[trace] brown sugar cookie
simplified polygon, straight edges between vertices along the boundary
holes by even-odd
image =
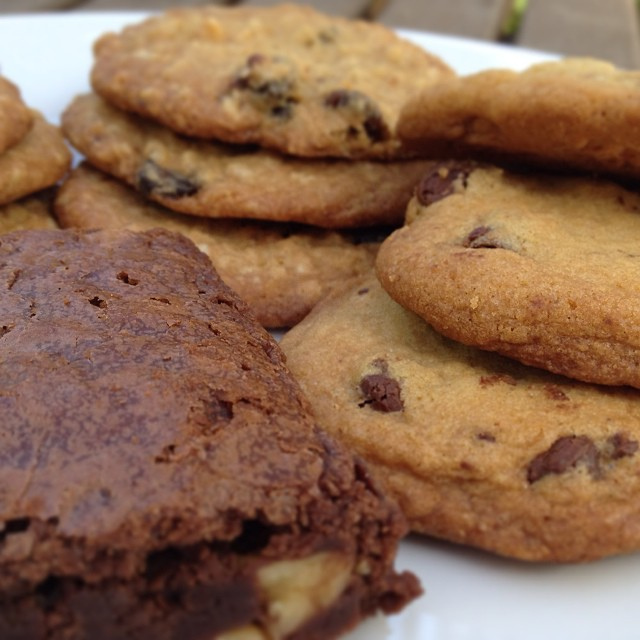
[[[413,160],[388,162],[298,159],[250,147],[239,147],[208,141],[198,141],[180,136],[166,128],[116,109],[95,95],[89,94],[75,98],[62,115],[63,131],[73,145],[95,166],[125,181],[147,197],[173,210],[205,217],[227,217],[299,222],[329,228],[400,224],[415,184],[432,163],[424,160]]]
[[[220,280],[205,255],[183,236],[161,230],[147,232],[51,230],[4,234],[0,247],[1,380],[2,436],[0,443],[0,635],[3,639],[138,638],[142,640],[225,638],[328,640],[335,638],[374,610],[396,611],[420,591],[414,576],[393,570],[396,546],[407,525],[395,505],[381,494],[360,460],[319,430],[276,342],[255,320],[243,302]]]
[[[636,107],[640,97],[640,72],[619,69],[606,62],[588,58],[568,58],[536,64],[521,72],[503,69],[491,69],[468,76],[447,80],[424,90],[409,101],[401,113],[397,134],[410,146],[428,153],[482,154],[491,157],[506,156],[539,164],[640,177],[640,114]]]
[[[223,280],[247,302],[263,326],[273,328],[290,327],[304,317],[315,304],[331,290],[349,278],[365,273],[372,268],[379,241],[363,232],[339,233],[292,224],[220,219],[212,220],[180,215],[148,201],[125,185],[85,163],[72,171],[59,190],[55,202],[56,215],[63,227],[94,228],[127,228],[139,231],[159,227],[179,232],[188,237],[209,256]]]
[[[640,392],[634,389],[588,385],[530,367],[492,353],[467,347],[439,335],[421,318],[392,301],[373,276],[325,299],[280,341],[289,366],[308,397],[320,424],[368,461],[371,471],[399,501],[415,531],[528,561],[578,562],[640,549],[640,508],[635,497],[640,489]]]
[[[33,115],[31,111],[21,98],[20,92],[17,86],[5,77],[0,76],[0,154],[17,143],[26,135],[33,123]]]
[[[64,176],[71,164],[71,154],[58,127],[46,121],[41,114],[33,111],[34,123],[29,132],[19,143],[0,154],[0,204],[8,203],[53,185]]]
[[[4,205],[0,205],[0,234],[26,229],[54,229],[59,227],[52,211],[52,203],[54,196],[53,190],[48,189]]]
[[[353,157],[396,157],[401,150],[394,132],[400,108],[415,91],[454,74],[444,62],[379,24],[324,15],[308,6],[283,4],[270,7],[203,7],[172,10],[98,39],[94,47],[95,61],[90,77],[95,90],[115,105],[156,120],[185,135],[243,143],[255,143],[295,155]]]
[[[640,242],[640,195],[609,182],[540,174],[514,174],[491,166],[444,165],[425,176],[409,206],[408,219],[413,221],[384,240],[377,257],[377,271],[384,287],[396,301],[425,318],[436,330],[460,342],[507,355],[522,362],[585,381],[613,385],[624,384],[640,387],[640,262],[637,255]]]

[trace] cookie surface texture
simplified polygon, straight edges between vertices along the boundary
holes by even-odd
[[[189,238],[209,256],[222,279],[247,302],[262,325],[271,328],[290,327],[303,318],[318,301],[332,289],[351,277],[363,274],[373,267],[379,240],[362,238],[360,234],[331,232],[297,225],[236,220],[212,220],[178,214],[146,200],[129,187],[84,163],[73,171],[59,190],[55,202],[56,215],[62,227],[93,228],[126,228],[139,231],[160,227],[181,233]]]
[[[470,348],[443,337],[419,317],[397,304],[384,292],[374,277],[326,299],[280,341],[289,365],[311,402],[318,421],[363,457],[388,490],[397,497],[415,531],[528,561],[577,562],[640,548],[640,510],[634,498],[640,476],[640,424],[637,419],[640,391],[589,385],[522,365],[499,355]]]
[[[17,86],[9,80],[0,75],[0,153],[19,142],[26,135],[33,123],[33,115],[31,111],[23,101],[19,90]]]
[[[3,426],[0,450],[0,636],[11,640],[31,638],[196,638],[225,636],[260,638],[334,638],[368,611],[398,608],[418,591],[411,575],[395,573],[392,566],[395,546],[406,525],[395,506],[380,495],[359,461],[318,429],[274,339],[256,323],[244,304],[219,279],[207,258],[185,237],[160,230],[146,233],[115,231],[78,232],[60,230],[7,233],[0,244],[3,360],[1,365]]]
[[[408,210],[409,224],[386,238],[377,256],[377,270],[384,288],[401,304],[419,314],[443,334],[461,342],[514,357],[524,363],[592,383],[640,386],[640,266],[637,249],[640,238],[640,196],[609,182],[547,175],[517,174],[486,166],[445,165],[424,177]]]
[[[215,7],[175,10],[102,37],[94,46],[95,60],[91,75],[93,88],[113,104],[149,117],[187,135],[243,143],[255,143],[296,155],[352,157],[393,157],[400,152],[394,129],[401,106],[417,89],[454,74],[451,69],[438,59],[379,24],[327,16],[309,7],[285,4],[272,7]]]
[[[173,210],[203,217],[245,218],[305,223],[326,228],[341,228],[376,225],[400,225],[414,187],[431,163],[425,159],[388,162],[298,159],[258,149],[190,139],[177,135],[166,128],[118,110],[92,94],[77,97],[65,111],[62,118],[63,131],[75,147],[95,166],[125,181],[147,197]]]
[[[21,230],[32,229],[57,229],[58,225],[52,211],[52,206],[54,195],[53,190],[46,190],[10,203],[0,206],[0,234]]]
[[[512,157],[540,164],[640,177],[640,115],[635,107],[640,99],[640,72],[621,70],[606,62],[587,58],[568,58],[563,60],[540,63],[522,72],[494,69],[447,81],[427,89],[411,100],[401,114],[398,129],[399,136],[413,146],[427,150],[436,148],[436,143],[441,143],[448,152],[475,153]]]
[[[65,175],[71,164],[71,154],[58,127],[48,122],[38,112],[33,112],[34,122],[27,135],[17,144],[0,155],[0,204],[5,204],[44,189],[53,185]]]

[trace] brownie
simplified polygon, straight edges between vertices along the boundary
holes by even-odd
[[[319,430],[275,340],[258,325],[244,303],[220,279],[206,256],[183,236],[169,232],[33,230],[8,233],[0,241],[0,592],[0,638],[6,640],[226,638],[326,640],[335,637],[375,610],[396,611],[421,591],[414,575],[394,571],[397,542],[407,528],[398,508],[378,491],[362,462]]]

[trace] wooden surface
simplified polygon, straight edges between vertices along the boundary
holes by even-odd
[[[379,21],[390,26],[416,29],[492,41],[509,39],[513,44],[569,55],[593,56],[607,60],[626,68],[640,68],[640,34],[637,1],[632,0],[306,0],[308,4],[328,13]],[[0,14],[33,11],[121,10],[128,9],[160,10],[182,4],[196,5],[213,4],[244,4],[258,6],[274,4],[273,0],[0,0]],[[505,26],[513,23],[514,8],[526,5],[520,20],[516,21],[516,29],[505,33]]]

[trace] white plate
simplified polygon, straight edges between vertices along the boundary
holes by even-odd
[[[498,558],[483,553],[414,537],[402,543],[397,566],[414,571],[422,580],[426,593],[397,616],[369,620],[344,640],[572,640],[636,640],[640,637],[635,608],[640,602],[640,554],[620,557],[580,566],[530,565]],[[144,14],[112,12],[0,17],[0,71],[19,85],[27,102],[55,122],[74,95],[87,90],[92,43],[99,34],[139,20]],[[404,35],[438,54],[461,73],[470,73],[487,67],[508,67],[518,69],[551,57],[546,54],[437,35],[403,31]]]

